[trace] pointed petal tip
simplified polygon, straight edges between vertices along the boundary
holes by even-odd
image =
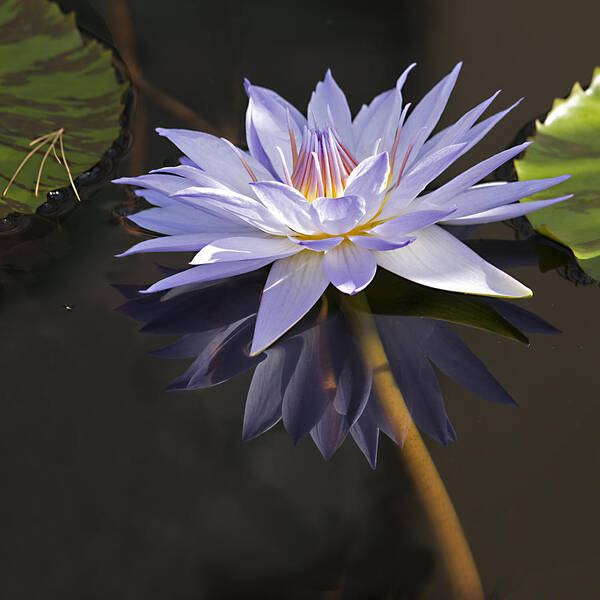
[[[123,176],[125,177],[120,177],[116,179],[111,180],[110,184],[111,183],[116,184],[124,184],[135,185],[131,183],[132,177]]]
[[[401,86],[402,86],[408,74],[416,67],[417,64],[418,63],[414,62],[410,64],[398,78],[396,83],[396,87]]]
[[[253,346],[252,346],[249,353],[249,357],[255,357],[263,353],[266,349],[277,341],[278,340],[274,340],[274,341],[260,349],[256,350],[255,351]],[[267,356],[266,353],[265,356]]]
[[[192,186],[185,188],[172,193],[168,194],[169,197],[177,197],[188,196],[193,193],[195,193],[190,190],[197,190],[202,189],[201,187],[197,186]]]
[[[288,432],[290,436],[292,442],[294,446],[297,446],[306,436],[307,435],[301,436],[297,434],[292,435],[292,434]]]
[[[244,77],[243,83],[245,91],[249,95],[252,85],[248,78]]]
[[[518,106],[525,98],[526,97],[522,97],[518,99],[503,112],[507,113]]]
[[[165,386],[164,391],[168,392],[175,391],[180,391],[188,389],[188,382],[184,378],[184,376],[179,376],[171,381]]]
[[[243,429],[242,432],[241,439],[242,443],[246,443],[257,437],[259,437],[254,433]]]
[[[476,294],[474,295],[481,295],[485,296],[498,298],[517,299],[527,299],[533,297],[533,291],[529,288],[516,279],[509,276],[508,277],[513,280],[513,289],[509,294],[508,290],[501,292],[492,293]]]

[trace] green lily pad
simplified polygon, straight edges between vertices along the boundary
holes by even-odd
[[[120,133],[119,118],[123,108],[121,99],[126,86],[118,81],[111,52],[94,40],[83,40],[76,26],[74,14],[64,15],[57,5],[46,0],[0,0],[0,196],[25,157],[38,144],[30,145],[31,140],[63,129],[62,138],[65,158],[73,178],[93,167]],[[38,194],[34,194],[41,162],[50,145],[51,137],[24,165],[6,193],[0,197],[0,218],[12,212],[33,213],[46,199],[46,192],[71,185],[65,165],[60,165],[51,150],[48,155],[40,178]],[[57,137],[55,150],[63,163],[60,142]]]
[[[600,68],[595,68],[590,87],[584,91],[579,83],[575,84],[568,98],[555,100],[552,108],[546,117],[544,123],[537,122],[533,145],[528,148],[523,159],[514,162],[519,179],[545,178],[563,174],[570,174],[571,178],[560,185],[523,200],[527,201],[548,198],[573,193],[574,197],[562,203],[531,213],[528,218],[537,231],[571,248],[583,270],[596,279],[600,279]]]
[[[391,274],[383,269],[379,269],[375,279],[365,292],[367,296],[369,308],[373,313],[432,318],[482,329],[528,344],[528,337],[508,321],[483,298],[471,295],[445,291],[422,286]]]

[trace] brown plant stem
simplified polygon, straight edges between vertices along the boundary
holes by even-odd
[[[456,512],[444,485],[419,432],[412,419],[399,389],[395,381],[365,295],[360,294],[351,298],[347,312],[352,324],[364,362],[373,369],[373,385],[384,410],[393,428],[395,436],[402,445],[400,455],[422,504],[438,547],[454,597],[458,600],[485,600],[484,592],[473,557]]]
[[[144,97],[148,97],[166,111],[191,127],[215,135],[219,135],[214,127],[190,108],[146,80],[143,73],[137,57],[135,34],[131,13],[127,0],[106,0],[106,10],[108,21],[116,43],[131,80]],[[146,116],[142,105],[137,108],[134,136],[136,139],[136,148],[140,145],[138,141],[144,136]],[[132,162],[139,163],[144,162],[133,156]],[[114,62],[121,63],[116,58]]]

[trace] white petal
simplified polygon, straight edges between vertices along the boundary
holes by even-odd
[[[295,107],[271,90],[258,86],[252,85],[247,80],[245,84],[249,100],[246,116],[246,133],[248,146],[252,155],[280,179],[284,180],[284,174],[277,147],[281,148],[288,165],[293,165],[290,136],[290,127],[297,144],[301,142],[303,129],[306,124],[306,120]],[[269,180],[274,178],[270,177],[258,177],[259,180]]]
[[[182,202],[191,206],[206,209],[216,208],[225,211],[231,215],[234,215],[257,228],[267,233],[286,235],[293,233],[286,225],[280,222],[257,199],[227,190],[211,188],[190,187],[173,195]]]
[[[289,239],[295,243],[300,245],[305,248],[315,251],[319,252],[329,250],[340,244],[344,239],[343,237],[330,237],[322,239],[308,240],[300,239],[289,236]]]
[[[148,201],[151,204],[157,207],[173,207],[179,204],[176,199],[157,191],[148,189],[137,189],[133,191],[137,196],[141,197]]]
[[[233,262],[214,263],[193,267],[165,278],[155,283],[141,293],[152,293],[185,285],[221,279],[257,270],[270,263],[272,259],[260,259],[256,260],[245,260]]]
[[[429,155],[420,162],[407,174],[402,177],[399,184],[389,197],[381,213],[380,217],[385,218],[396,214],[410,203],[428,184],[439,176],[462,152],[464,145],[460,144],[445,147]]]
[[[184,178],[173,175],[165,174],[147,174],[135,177],[123,177],[113,180],[112,183],[138,186],[161,192],[168,196],[180,190],[190,186],[190,182]]]
[[[524,297],[533,295],[531,290],[484,260],[460,241],[440,227],[434,225],[419,232],[416,241],[401,249],[374,253],[378,264],[382,267],[405,278],[430,287],[473,294],[510,297]]]
[[[512,203],[530,196],[569,179],[569,175],[547,179],[519,181],[515,182],[496,182],[474,186],[455,196],[451,203],[457,207],[456,213],[452,215],[452,219],[478,214],[503,205]],[[535,210],[532,206],[531,210]]]
[[[333,77],[329,68],[323,81],[318,82],[309,102],[307,111],[309,127],[322,130],[331,127],[336,130],[343,144],[353,153],[355,144],[352,126],[350,109],[345,95]]]
[[[302,194],[294,188],[286,184],[279,182],[259,182],[252,185],[256,195],[262,203],[277,220],[288,225],[290,228],[299,233],[306,234],[311,234],[317,232],[309,212],[310,204]]]
[[[407,213],[391,219],[369,230],[370,234],[389,240],[394,240],[413,232],[415,232],[432,225],[454,213],[454,210],[419,210]]]
[[[321,231],[333,235],[337,235],[345,233],[355,228],[363,219],[366,213],[365,206],[365,200],[357,196],[342,196],[344,197],[332,198],[321,197],[314,200],[310,207],[310,213],[315,223]]]
[[[350,196],[355,195],[365,199],[365,215],[362,220],[366,222],[372,218],[378,211],[381,206],[386,191],[389,173],[389,161],[387,153],[381,153],[381,154],[367,158],[357,165],[353,170],[347,180],[344,192],[344,195]]]
[[[301,251],[303,249],[285,237],[256,237],[246,236],[217,239],[202,248],[189,264],[195,265],[253,259],[275,259],[291,255]]]
[[[479,213],[471,214],[467,216],[454,219],[447,219],[443,221],[447,225],[473,225],[512,219],[563,201],[572,197],[572,195],[563,196],[551,199],[525,202],[512,204],[498,207]]]
[[[464,137],[478,119],[489,106],[499,93],[499,91],[466,113],[452,125],[444,129],[429,139],[423,146],[418,156],[418,160],[443,147],[449,145],[463,142]]]
[[[435,127],[446,105],[459,73],[462,63],[458,63],[454,69],[426,94],[410,113],[403,126],[399,139],[396,156],[397,162],[401,163],[410,147],[411,151],[407,164],[407,169],[415,162],[423,144]],[[425,128],[425,135],[417,135]]]
[[[369,106],[364,106],[354,120],[353,125],[357,143],[356,158],[360,160],[372,154],[377,140],[381,140],[380,151],[391,151],[403,106],[401,90],[409,73],[416,64],[412,63],[404,72],[397,81],[395,88],[382,93],[373,100]]]
[[[496,124],[514,108],[519,105],[523,98],[521,98],[508,108],[493,115],[473,126],[463,137],[461,141],[466,144],[464,152],[466,152],[485,136]]]
[[[169,129],[157,128],[156,131],[161,135],[166,137],[172,142],[210,176],[238,192],[249,193],[249,183],[253,180],[240,159],[226,142],[221,139],[206,133],[182,129]],[[272,179],[270,173],[256,160],[249,154],[239,150],[257,179]]]
[[[526,142],[501,152],[479,163],[467,170],[432,192],[420,197],[419,201],[430,205],[443,206],[447,204],[452,204],[455,196],[460,193],[463,192],[493,171],[503,163],[517,155],[530,145],[533,142]]]
[[[264,289],[259,309],[251,350],[251,355],[256,355],[275,341],[301,319],[319,299],[327,287],[329,282],[321,267],[322,254],[308,251],[303,251],[293,256],[278,260],[272,266]]]
[[[207,244],[222,236],[221,234],[209,233],[191,233],[193,234],[171,235],[151,239],[140,242],[121,254],[115,256],[122,257],[138,253],[163,252],[171,252],[198,251]]]
[[[348,236],[348,239],[356,245],[369,250],[392,250],[404,247],[415,240],[415,237],[410,237],[398,238],[393,241],[390,241],[380,237],[365,235],[357,235],[355,236]]]
[[[200,209],[178,204],[165,208],[151,208],[128,216],[128,219],[147,230],[169,235],[212,232],[219,233],[239,234],[257,231],[254,227],[239,219],[230,215],[224,218]]]
[[[347,294],[354,295],[367,287],[376,273],[377,265],[375,258],[369,250],[347,242],[336,247],[325,253],[322,266],[325,274],[333,284],[341,291]]]
[[[229,189],[227,185],[210,176],[204,171],[201,170],[197,167],[189,165],[177,165],[159,168],[151,171],[150,174],[171,174],[176,175],[188,181],[186,187],[193,185],[204,187],[212,187]]]

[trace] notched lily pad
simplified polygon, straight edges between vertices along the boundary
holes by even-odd
[[[123,109],[122,96],[127,86],[119,82],[113,63],[113,53],[94,40],[84,40],[77,29],[74,14],[64,15],[56,4],[43,0],[0,0],[0,195],[5,189],[24,158],[35,148],[40,147],[22,167],[6,193],[0,197],[0,219],[13,212],[32,213],[45,202],[47,192],[70,185],[69,169],[73,178],[93,167],[120,133],[120,116]],[[61,130],[66,166],[62,155],[59,136],[53,135],[32,145],[31,141]],[[50,146],[54,138],[56,155]],[[47,153],[40,176],[40,165]]]
[[[570,193],[575,194],[572,199],[532,213],[527,217],[537,231],[571,248],[582,268],[595,279],[600,279],[600,68],[596,68],[589,87],[585,90],[577,82],[566,99],[556,99],[543,124],[537,121],[534,137],[535,143],[528,148],[523,159],[514,162],[519,179],[529,179],[550,177],[562,174],[570,174],[572,179],[522,201],[528,201],[554,197]]]

